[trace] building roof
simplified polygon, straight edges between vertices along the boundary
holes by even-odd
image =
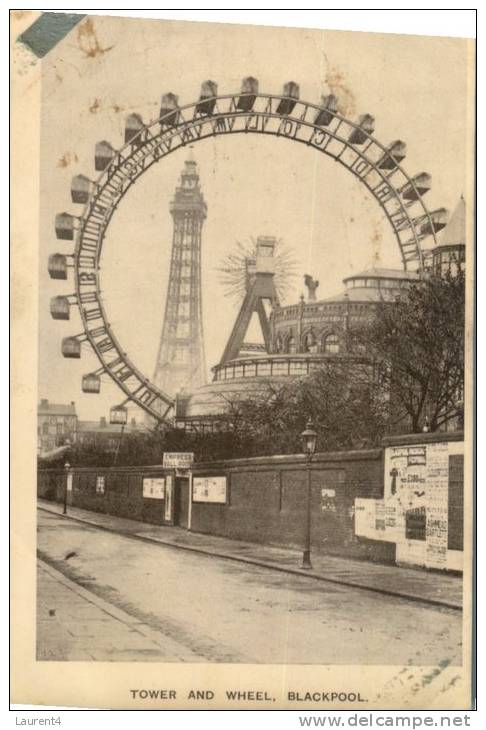
[[[354,274],[343,279],[344,283],[351,280],[359,278],[373,278],[384,279],[409,280],[415,280],[419,279],[419,274],[415,272],[396,269],[374,268],[371,268],[364,271]]]
[[[325,299],[307,304],[323,304],[344,302],[347,300],[351,302],[380,302],[384,301],[395,300],[396,295],[399,288],[397,284],[397,287],[392,289],[380,289],[376,287],[359,287],[347,289],[343,292]]]
[[[69,404],[61,404],[51,403],[46,399],[42,399],[38,405],[38,415],[55,415],[76,416],[75,402],[72,402]]]
[[[453,213],[449,222],[443,231],[438,246],[449,246],[461,244],[465,246],[466,232],[466,211],[464,199],[462,195]]]
[[[78,421],[78,433],[87,432],[105,434],[119,434],[121,429],[121,424],[113,424],[105,419],[101,419],[97,421],[88,420]],[[125,432],[141,432],[147,430],[144,425],[139,423],[128,421],[124,428]]]

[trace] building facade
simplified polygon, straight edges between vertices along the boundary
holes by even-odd
[[[50,403],[48,399],[41,399],[38,405],[38,453],[41,455],[67,443],[75,443],[77,436],[78,421],[74,402],[67,404]]]
[[[117,424],[111,424],[105,417],[101,417],[98,421],[78,421],[77,443],[82,446],[96,446],[109,451],[116,451],[123,433],[128,434],[141,433],[145,433],[146,429],[143,423],[137,423],[136,419],[132,417],[128,423],[122,427]]]
[[[298,303],[282,306],[272,296],[271,280],[273,276],[269,250],[260,259],[257,251],[256,269],[221,361],[213,369],[213,381],[187,394],[179,394],[176,399],[176,425],[187,430],[212,430],[223,427],[229,404],[258,395],[267,388],[269,382],[276,384],[304,376],[322,368],[322,364],[366,357],[366,352],[350,351],[347,347],[347,333],[369,322],[381,306],[391,306],[412,285],[417,283],[430,271],[442,276],[455,274],[465,266],[465,202],[461,198],[436,247],[428,253],[427,264],[422,273],[391,269],[372,268],[343,279],[344,289],[339,295],[317,300],[318,283],[309,274],[304,277],[308,297],[302,296]],[[252,311],[260,311],[265,342],[263,350],[251,352],[244,342],[244,325]],[[271,304],[271,312],[267,321],[264,316],[263,302],[266,298]]]

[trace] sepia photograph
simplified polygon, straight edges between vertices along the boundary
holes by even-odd
[[[474,123],[474,39],[131,18],[62,12],[16,11],[11,14],[14,112],[31,145],[14,136],[13,162],[24,185],[13,212],[13,239],[22,251],[13,320],[19,335],[13,359],[25,356],[28,335],[33,356],[13,373],[14,399],[23,400],[30,422],[16,422],[16,439],[26,439],[14,496],[14,581],[23,578],[17,595],[23,616],[14,632],[14,701],[121,709],[470,709],[472,688],[473,532],[473,316],[475,256]]]

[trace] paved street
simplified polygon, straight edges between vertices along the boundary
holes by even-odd
[[[37,572],[38,600],[37,605],[38,627],[37,660],[104,661],[199,661],[197,655],[158,631],[153,629],[94,594],[42,561],[38,561]]]
[[[38,549],[41,560],[38,587],[38,659],[61,660],[213,661],[217,662],[432,665],[442,662],[460,664],[462,616],[460,612],[340,585],[152,543],[144,542],[39,511]]]

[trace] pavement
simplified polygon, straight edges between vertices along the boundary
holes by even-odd
[[[186,647],[86,589],[43,561],[37,560],[37,661],[155,661],[200,661],[204,660]]]
[[[179,527],[153,525],[137,521],[69,506],[66,519],[89,525],[137,540],[253,565],[318,581],[348,586],[386,595],[398,597],[425,604],[462,611],[463,584],[462,576],[447,574],[425,570],[378,564],[371,562],[318,554],[312,556],[312,571],[300,568],[301,552],[294,550],[251,543],[210,535],[191,532]],[[62,516],[62,505],[40,499],[37,504],[40,510]]]

